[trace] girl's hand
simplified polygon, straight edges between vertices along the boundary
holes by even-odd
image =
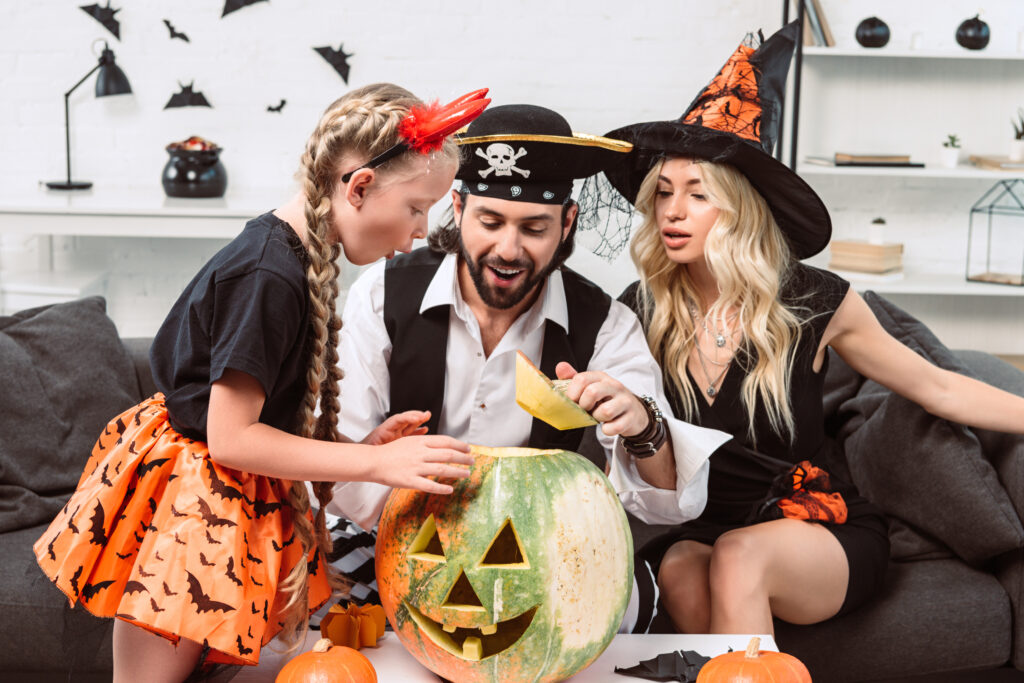
[[[360,443],[368,445],[381,445],[389,443],[403,437],[426,434],[428,430],[423,424],[430,418],[430,411],[406,411],[387,418],[384,422],[367,435]]]
[[[411,488],[430,493],[451,494],[454,487],[433,480],[427,477],[448,478],[467,478],[470,473],[469,468],[459,465],[472,465],[474,460],[468,445],[448,436],[432,435],[403,437],[380,446],[376,450],[378,456],[373,464],[372,480],[394,488]]]
[[[571,383],[566,387],[565,394],[598,421],[604,434],[609,435],[634,436],[641,433],[647,428],[649,417],[641,401],[630,391],[618,381],[604,373],[595,371],[577,372],[568,362],[559,362],[556,367],[556,374],[559,379],[572,379]]]

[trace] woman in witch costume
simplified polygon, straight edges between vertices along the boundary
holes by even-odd
[[[934,366],[886,333],[861,297],[840,277],[798,262],[823,250],[831,236],[830,218],[821,200],[803,180],[771,156],[787,71],[798,31],[793,23],[756,48],[748,38],[679,120],[634,124],[606,134],[635,144],[625,164],[605,173],[611,183],[644,217],[631,242],[631,254],[642,278],[621,296],[641,318],[651,349],[662,366],[670,402],[679,417],[731,433],[735,437],[710,456],[707,505],[701,516],[650,542],[639,554],[655,568],[663,607],[678,630],[693,633],[773,633],[773,616],[795,624],[815,623],[855,609],[879,589],[890,556],[886,522],[880,511],[847,485],[817,467],[826,452],[822,395],[829,346],[854,369],[943,418],[989,429],[1024,433],[1024,399]]]
[[[357,445],[337,432],[338,398],[337,339],[340,323],[335,310],[339,254],[360,265],[411,247],[412,238],[427,234],[426,211],[449,190],[457,167],[456,146],[447,136],[476,117],[489,102],[480,90],[445,106],[423,104],[407,91],[388,83],[357,88],[327,107],[302,155],[301,192],[280,208],[249,221],[241,234],[208,262],[181,295],[154,339],[151,360],[159,393],[113,419],[100,436],[74,495],[34,547],[41,568],[71,600],[97,615],[114,617],[114,681],[180,681],[226,665],[257,664],[261,647],[279,633],[297,645],[312,611],[327,601],[339,580],[329,580],[325,558],[329,543],[322,514],[336,480],[365,480],[447,494],[452,487],[425,477],[464,477],[471,459],[466,445],[445,436],[422,436],[423,413],[396,414]],[[313,481],[321,512],[313,520],[306,481]]]

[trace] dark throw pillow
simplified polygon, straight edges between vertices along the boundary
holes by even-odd
[[[48,522],[58,512],[76,486],[99,433],[110,419],[140,400],[134,368],[112,321],[105,315],[105,301],[100,296],[28,310],[0,318],[0,496],[0,533]]]
[[[844,401],[840,410],[851,416],[840,431],[851,476],[861,492],[889,515],[939,541],[969,563],[976,564],[1024,544],[1024,530],[1009,497],[974,431],[929,414],[916,404],[893,393],[873,381],[865,381],[855,396]],[[873,292],[866,292],[864,298],[883,326],[894,337],[936,365],[960,374],[973,375],[960,361],[924,324]],[[907,548],[906,555],[918,554]]]

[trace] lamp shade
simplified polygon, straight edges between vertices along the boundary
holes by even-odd
[[[113,95],[128,94],[132,92],[131,87],[125,74],[115,62],[114,52],[105,46],[100,58],[99,70],[95,86],[95,96],[100,97]]]

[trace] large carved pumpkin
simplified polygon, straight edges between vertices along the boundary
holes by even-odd
[[[473,447],[476,458],[469,478],[457,481],[450,497],[403,489],[392,491],[382,514],[376,549],[376,574],[383,607],[396,634],[413,656],[440,676],[461,683],[484,681],[558,681],[589,665],[608,645],[618,628],[632,588],[632,542],[625,514],[609,482],[593,464],[575,453],[553,450]]]

